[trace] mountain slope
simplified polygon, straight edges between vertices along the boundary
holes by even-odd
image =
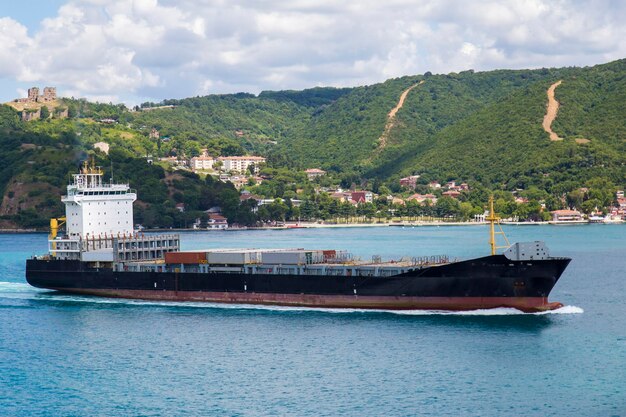
[[[626,186],[626,105],[626,59],[592,67],[480,72],[467,71],[443,75],[426,74],[392,79],[380,84],[353,88],[316,88],[300,91],[267,91],[256,96],[249,94],[216,95],[165,101],[159,104],[174,107],[131,112],[123,106],[65,99],[71,118],[21,122],[14,109],[0,105],[0,221],[26,226],[41,225],[48,216],[61,214],[58,198],[70,175],[100,140],[111,144],[110,160],[101,160],[102,165],[119,164],[118,177],[126,176],[143,195],[138,211],[149,222],[164,219],[167,226],[188,221],[177,213],[173,203],[183,202],[193,210],[202,211],[224,193],[235,207],[236,191],[205,183],[193,175],[182,179],[157,167],[148,167],[144,157],[177,154],[192,157],[205,147],[214,155],[230,155],[251,152],[263,154],[274,168],[301,168],[320,167],[334,174],[333,180],[344,184],[373,182],[396,186],[401,176],[418,173],[425,179],[469,181],[493,189],[512,189],[536,186],[558,197],[592,181],[604,181],[607,190]],[[541,125],[547,111],[547,89],[561,79],[553,94],[561,106],[550,127],[563,141],[552,141]],[[153,126],[162,132],[158,141],[148,136]],[[389,112],[397,108],[390,125]]]
[[[405,174],[426,173],[436,179],[474,179],[490,186],[512,187],[520,176],[532,178],[532,183],[543,184],[564,180],[568,176],[577,180],[596,175],[607,175],[617,181],[624,172],[618,155],[625,150],[626,126],[625,59],[593,67],[509,71],[503,70],[476,73],[468,71],[457,74],[406,77],[371,86],[356,88],[313,116],[297,135],[286,137],[280,145],[288,149],[304,165],[355,173],[366,178],[393,179]],[[551,128],[567,142],[563,144],[550,143],[548,134],[541,127],[546,110],[548,86],[561,79],[562,83],[556,90],[556,97],[562,106]],[[377,150],[378,139],[385,130],[386,117],[404,90],[420,80],[425,82],[407,95],[404,105],[395,116],[394,127],[388,133],[383,151]],[[576,144],[575,139],[587,139],[592,141],[586,145]],[[550,180],[545,180],[553,169],[557,171]]]
[[[542,128],[541,123],[546,111],[546,90],[555,80],[537,81],[520,91],[495,103],[435,134],[432,138],[432,146],[423,152],[417,152],[398,165],[399,172],[424,171],[439,179],[474,179],[488,185],[501,186],[511,189],[532,184],[548,188],[553,184],[574,180],[581,183],[593,177],[605,177],[617,183],[623,182],[626,177],[622,157],[626,149],[626,109],[617,103],[626,103],[625,75],[624,60],[617,63],[586,69],[567,69],[553,75],[563,78],[563,82],[555,91],[561,106],[553,128],[559,136],[564,138],[564,142],[550,142],[548,134]],[[578,144],[574,140],[582,137],[592,140],[587,144]]]

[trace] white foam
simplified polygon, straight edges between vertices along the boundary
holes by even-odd
[[[579,314],[585,312],[582,308],[574,306],[565,306],[558,309],[547,311],[532,313],[526,313],[514,308],[504,308],[482,309],[463,311],[452,311],[430,310],[419,310],[397,311],[388,311],[389,313],[409,315],[447,315],[470,316],[495,316],[518,315],[537,315],[560,314]]]
[[[40,292],[44,290],[37,289],[26,283],[0,281],[0,294],[5,293],[30,292],[28,291],[36,292]]]
[[[538,314],[581,314],[585,312],[582,308],[575,306],[566,305],[558,309],[553,310],[540,313],[535,313]]]

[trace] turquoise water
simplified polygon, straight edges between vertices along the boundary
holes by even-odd
[[[568,306],[550,314],[524,315],[507,309],[461,313],[331,311],[183,303],[161,303],[72,296],[30,288],[24,281],[24,259],[46,250],[46,235],[0,235],[0,416],[414,416],[626,416],[626,227],[616,225],[507,227],[510,241],[545,240],[554,254],[574,258],[550,297]],[[461,258],[485,255],[488,251],[486,227],[375,228],[191,233],[182,235],[184,249],[219,247],[303,247],[344,248],[365,259],[373,255],[391,257],[445,254]]]

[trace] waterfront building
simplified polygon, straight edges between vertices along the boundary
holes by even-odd
[[[551,212],[553,221],[557,221],[561,222],[568,221],[582,221],[582,215],[579,211],[575,210],[570,210],[566,209],[564,210],[556,210]]]

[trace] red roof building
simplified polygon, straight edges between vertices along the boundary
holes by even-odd
[[[578,221],[582,220],[582,214],[576,210],[557,210],[551,212],[554,221],[564,222],[565,221]]]
[[[367,203],[372,203],[373,201],[373,193],[368,191],[354,191],[356,192],[351,192],[350,197],[351,200],[358,204]]]
[[[209,219],[207,223],[207,229],[224,229],[228,228],[228,223],[227,219],[223,216],[219,214],[209,214]]]

